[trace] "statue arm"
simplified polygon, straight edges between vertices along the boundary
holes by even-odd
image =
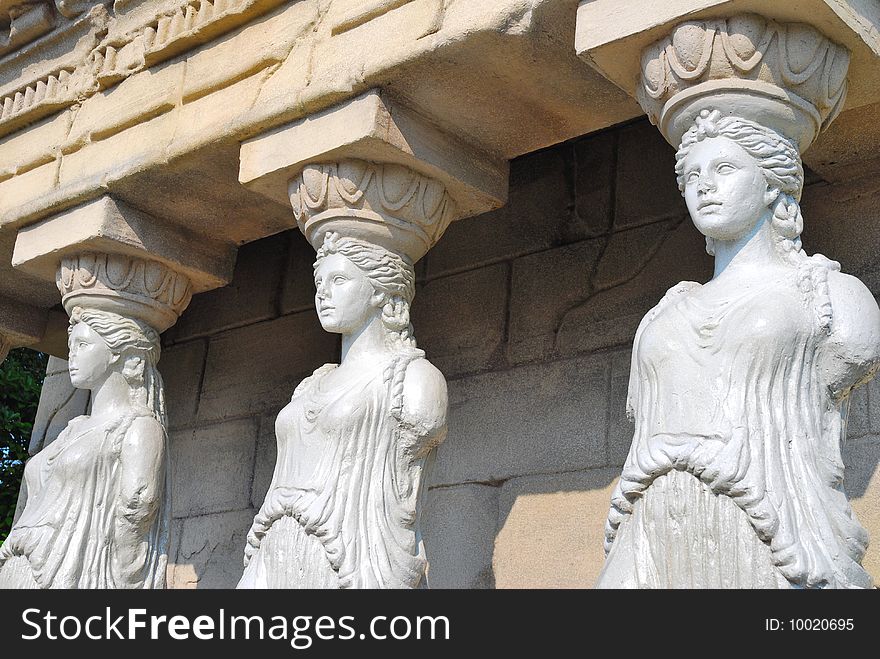
[[[414,457],[420,457],[438,445],[444,440],[447,430],[448,394],[446,380],[440,371],[425,359],[416,359],[408,365],[403,383],[403,408],[401,421],[404,429],[408,431],[413,443],[411,450]]]
[[[162,502],[165,477],[165,433],[160,423],[151,417],[141,417],[134,420],[122,443],[119,470],[119,484],[114,523],[114,548],[113,565],[115,581],[119,587],[142,587],[144,578],[143,569],[150,551],[148,535]]]
[[[864,284],[853,276],[834,271],[829,274],[828,282],[832,311],[831,329],[821,360],[822,374],[834,398],[844,398],[850,391],[871,379],[880,365],[880,309],[874,297]]]

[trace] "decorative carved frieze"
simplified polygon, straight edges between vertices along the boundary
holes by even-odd
[[[176,55],[232,29],[280,4],[284,0],[190,0],[183,5],[157,12],[135,25],[127,25],[125,31],[117,34],[109,23],[101,41],[74,65],[69,64],[7,93],[0,100],[0,134],[69,106],[117,83],[127,77]],[[67,8],[79,7],[82,12],[88,3],[75,3]]]

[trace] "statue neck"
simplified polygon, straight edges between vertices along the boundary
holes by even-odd
[[[728,241],[714,240],[715,259],[713,280],[717,278],[724,273],[762,265],[767,265],[777,262],[779,258],[774,243],[771,226],[771,217],[769,212],[749,233],[735,240]]]
[[[131,387],[121,373],[113,372],[103,382],[92,389],[92,412],[91,416],[97,418],[123,415],[132,409]]]
[[[373,360],[387,351],[386,342],[387,330],[378,314],[356,332],[342,335],[341,363],[347,363],[351,364]]]

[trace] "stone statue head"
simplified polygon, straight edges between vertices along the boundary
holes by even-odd
[[[133,401],[152,410],[157,419],[165,425],[165,407],[162,380],[157,368],[161,347],[159,334],[140,320],[129,318],[107,311],[76,307],[72,312],[69,330],[69,373],[74,387],[84,389],[94,389],[115,373],[121,375],[129,385]]]
[[[770,218],[776,246],[784,256],[800,251],[800,238],[803,222],[798,201],[803,190],[804,173],[799,152],[793,143],[773,130],[741,118],[721,115],[718,111],[703,110],[692,126],[684,135],[676,157],[676,172],[679,186],[695,225],[706,236],[708,252],[714,254],[714,240],[734,240],[752,231],[760,221]]]
[[[323,245],[318,251],[314,268],[316,289],[316,309],[323,327],[327,331],[344,334],[355,333],[378,316],[387,332],[390,345],[416,347],[410,320],[410,306],[415,294],[415,278],[413,266],[407,259],[384,248],[362,240],[340,236],[332,232],[325,235]]]

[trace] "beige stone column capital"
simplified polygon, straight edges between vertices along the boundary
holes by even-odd
[[[346,159],[328,163],[308,164],[289,184],[290,203],[299,228],[317,251],[328,232],[368,241],[405,256],[413,263],[421,258],[439,239],[453,220],[458,218],[458,208],[443,183],[402,165],[375,163],[358,159]]]
[[[158,219],[140,212],[109,196],[105,196],[19,230],[13,255],[13,265],[26,273],[55,283],[61,293],[64,306],[69,315],[78,307],[93,308],[141,319],[160,333],[174,324],[194,294],[224,285],[230,280],[235,254],[233,247],[189,234]]]
[[[295,222],[317,250],[328,230],[366,240],[407,256],[413,262],[422,257],[439,239],[452,221],[486,212],[502,205],[506,201],[509,169],[506,160],[485,153],[437,127],[375,89],[328,110],[251,139],[242,145],[239,180],[247,187],[280,202],[290,202]]]
[[[866,29],[870,23],[860,16],[858,2],[815,0],[762,3],[739,0],[725,2],[690,0],[674,4],[637,1],[622,5],[611,0],[580,2],[575,46],[580,56],[636,99],[667,140],[675,147],[700,114],[715,111],[753,121],[785,136],[803,152],[845,107],[855,107],[880,100],[880,67],[877,62],[880,46],[877,30]],[[880,21],[880,11],[873,19]]]

